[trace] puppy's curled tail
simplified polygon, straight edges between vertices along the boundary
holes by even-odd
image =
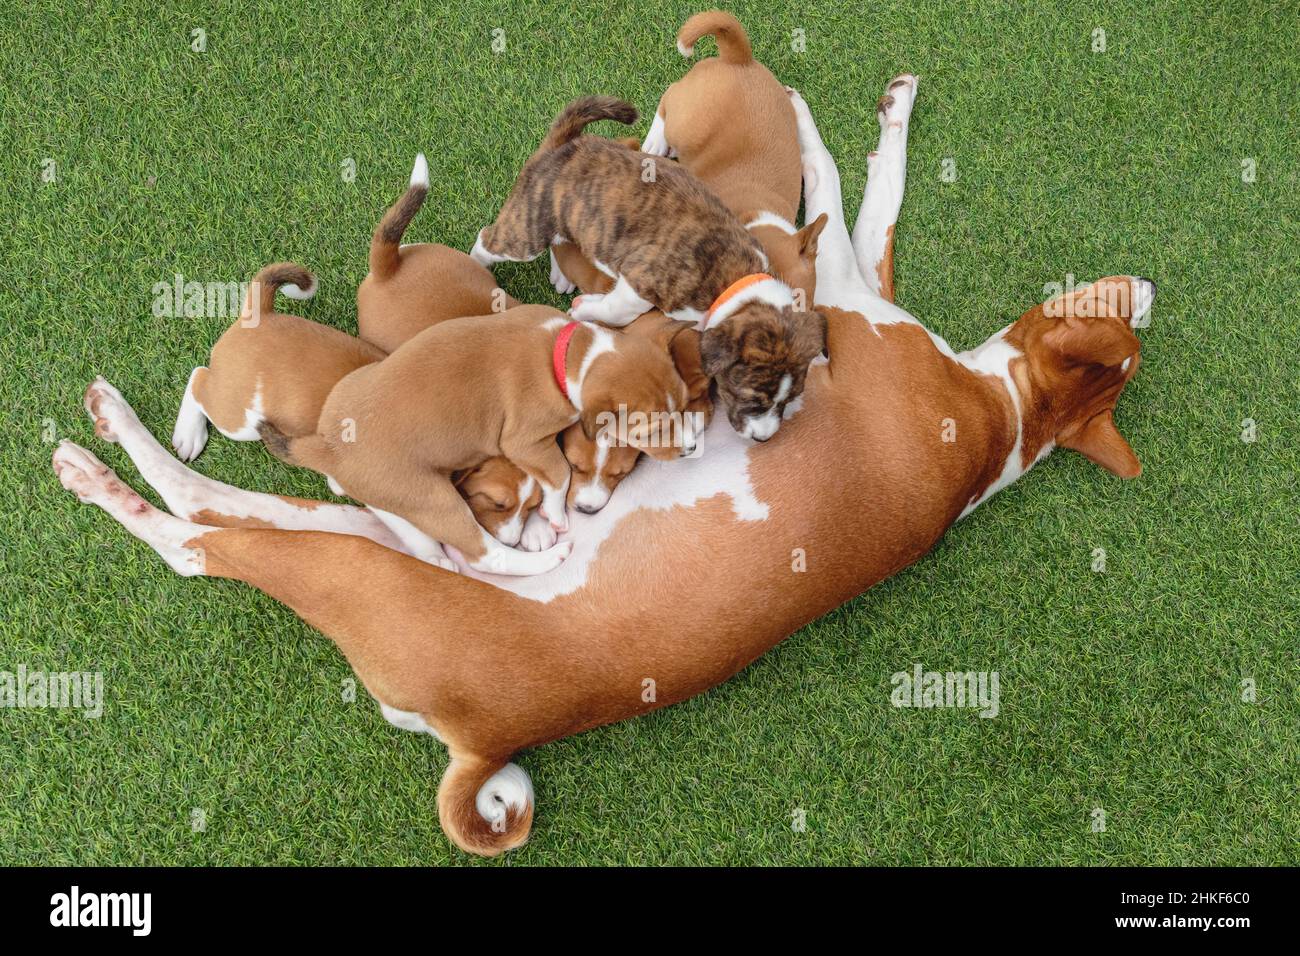
[[[531,828],[534,800],[532,785],[528,775],[516,764],[474,756],[459,755],[453,758],[444,775],[437,796],[440,822],[448,837],[464,851],[483,856],[494,856],[522,845],[527,839]]]
[[[695,45],[702,36],[712,35],[716,38],[719,60],[732,65],[744,65],[752,62],[752,49],[748,36],[739,21],[729,13],[717,9],[693,15],[681,26],[677,39],[677,47],[682,56],[690,58],[693,54]]]
[[[267,265],[256,274],[250,283],[240,316],[243,321],[255,320],[258,315],[274,313],[274,300],[276,291],[280,290],[289,298],[305,300],[314,296],[317,290],[316,280],[313,274],[302,266],[291,262],[278,262]]]
[[[425,201],[429,187],[429,176],[427,162],[424,154],[420,152],[415,159],[407,191],[386,213],[373,234],[369,257],[370,273],[377,279],[387,279],[396,272],[399,262],[399,250],[403,236],[410,223]]]
[[[634,106],[627,102],[611,96],[592,96],[577,99],[566,106],[553,123],[539,150],[544,151],[561,146],[579,136],[587,125],[598,120],[611,119],[627,125],[635,123],[639,114]]]

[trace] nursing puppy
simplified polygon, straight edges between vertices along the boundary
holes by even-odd
[[[663,460],[694,452],[694,431],[670,427],[687,403],[686,390],[669,357],[666,343],[573,322],[547,306],[524,305],[499,313],[440,323],[422,331],[384,359],[348,374],[329,392],[314,435],[292,438],[263,425],[263,437],[273,454],[327,475],[332,485],[365,504],[418,556],[436,563],[442,556],[439,541],[454,547],[475,570],[505,574],[535,574],[554,569],[572,550],[569,541],[532,554],[505,547],[482,529],[452,484],[453,473],[501,455],[540,484],[542,498],[539,510],[557,532],[567,529],[566,499],[571,468],[555,438],[577,421],[590,438],[621,417],[629,424],[621,440]]]
[[[260,440],[259,426],[265,423],[288,437],[314,433],[322,407],[333,386],[350,372],[384,358],[386,353],[373,345],[316,322],[274,311],[274,293],[285,288],[315,290],[314,279],[308,271],[289,262],[267,265],[254,278],[239,317],[214,345],[207,365],[193,370],[173,433],[173,446],[182,461],[194,460],[207,443],[209,420],[228,438],[246,441]],[[540,487],[506,460],[498,457],[452,475],[454,484],[469,504],[478,522],[502,543],[511,546],[520,542],[523,526],[540,501]],[[460,252],[441,247],[479,272],[485,272]]]
[[[594,440],[586,436],[579,425],[574,425],[560,435],[560,444],[571,467],[572,477],[568,499],[568,505],[585,514],[595,514],[607,504],[615,489],[632,470],[641,455],[637,448],[619,443],[607,433],[599,433]],[[699,331],[685,323],[676,323],[657,310],[642,315],[626,327],[627,334],[642,336],[661,343],[667,337],[669,352],[678,374],[686,388],[687,400],[685,414],[692,417],[696,434],[701,434],[711,421],[713,408],[709,393],[709,379],[702,369]]]
[[[768,265],[756,239],[703,184],[675,164],[636,153],[615,142],[581,134],[587,124],[603,118],[633,123],[636,109],[612,97],[589,97],[570,104],[559,116],[536,153],[529,159],[495,222],[481,231],[471,254],[481,264],[531,260],[547,250],[557,237],[573,242],[600,268],[617,276],[612,292],[579,297],[570,313],[577,318],[621,327],[654,307],[677,319],[703,323],[701,347],[705,369],[718,383],[718,393],[733,427],[744,436],[762,441],[776,433],[785,406],[802,392],[808,365],[825,347],[825,319],[817,312],[796,310],[790,286],[762,272]]]

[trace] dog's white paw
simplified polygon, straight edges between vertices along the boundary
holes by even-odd
[[[572,318],[582,321],[595,321],[600,319],[604,314],[600,306],[605,297],[605,293],[586,293],[574,299],[570,306],[569,313]]]
[[[115,443],[119,440],[120,432],[125,428],[138,423],[134,413],[119,392],[101,376],[96,378],[87,388],[83,400],[84,406],[94,424],[97,436],[110,443]]]
[[[669,158],[671,149],[666,139],[664,119],[656,112],[652,125],[641,146],[641,152],[651,155]]]
[[[192,372],[184,394],[172,435],[172,445],[177,455],[182,461],[189,462],[198,456],[205,446],[208,439],[208,420],[206,414],[193,393],[194,378],[201,369],[197,368]]]
[[[547,519],[538,510],[534,510],[529,516],[521,535],[519,545],[524,551],[535,552],[543,551],[553,546],[558,538],[558,534]]]
[[[882,130],[891,127],[900,127],[908,121],[915,97],[917,80],[913,74],[901,74],[892,80],[877,105],[877,113]]]
[[[550,252],[550,282],[559,294],[570,294],[576,290],[576,286],[563,272],[552,248]]]

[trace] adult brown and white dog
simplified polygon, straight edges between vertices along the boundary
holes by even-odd
[[[438,736],[451,752],[436,802],[445,832],[465,850],[490,856],[523,844],[531,828],[534,798],[529,776],[509,759],[520,750],[686,699],[728,678],[798,628],[920,558],[960,519],[1059,445],[1078,450],[1115,474],[1132,478],[1141,466],[1113,422],[1114,405],[1139,366],[1139,342],[1129,327],[1152,306],[1154,285],[1136,276],[1110,277],[1031,309],[975,349],[959,353],[873,289],[858,262],[890,275],[870,246],[853,247],[843,218],[838,173],[802,101],[795,95],[809,215],[829,215],[818,253],[818,294],[829,321],[829,360],[812,367],[806,402],[790,416],[781,445],[749,445],[719,421],[706,432],[700,458],[639,466],[600,515],[574,517],[574,555],[550,575],[504,581],[444,571],[391,549],[392,540],[367,540],[368,524],[345,533],[351,513],[231,488],[196,475],[161,449],[112,386],[97,380],[85,399],[100,437],[120,443],[175,515],[150,506],[86,450],[66,441],[54,453],[54,467],[65,488],[105,510],[182,574],[241,579],[288,605],[334,640],[394,725]],[[883,135],[863,202],[867,235],[885,234],[896,219],[902,123],[911,107],[914,78],[902,77],[881,114]],[[802,547],[815,574],[792,574],[790,554]],[[943,420],[954,419],[961,439],[945,442]],[[646,678],[656,681],[653,701],[642,694]],[[630,615],[629,608],[655,608],[654,615]],[[708,540],[708,551],[681,545]]]

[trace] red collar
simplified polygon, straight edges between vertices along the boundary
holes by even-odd
[[[568,348],[572,338],[580,323],[576,321],[570,321],[562,329],[555,340],[552,357],[554,377],[565,398],[569,399],[566,370]]]

